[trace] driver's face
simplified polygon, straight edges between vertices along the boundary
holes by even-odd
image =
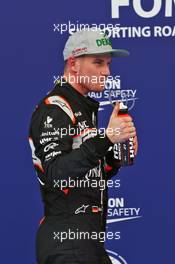
[[[84,93],[87,93],[91,91],[98,92],[102,91],[104,88],[105,83],[106,79],[110,74],[110,70],[109,68],[111,61],[111,56],[112,55],[109,54],[105,55],[89,55],[77,58],[77,64],[78,68],[77,75],[80,85],[81,83],[82,88],[84,91]]]

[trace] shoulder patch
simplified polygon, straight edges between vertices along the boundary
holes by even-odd
[[[60,96],[50,96],[52,97],[47,97],[49,98],[45,99],[45,104],[51,104],[56,105],[62,109],[71,119],[74,125],[76,121],[76,120],[71,107],[69,103],[66,100],[66,99]]]

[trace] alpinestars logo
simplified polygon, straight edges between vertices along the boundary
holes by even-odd
[[[84,213],[86,212],[86,210],[89,206],[90,205],[85,205],[83,204],[82,206],[77,209],[76,208],[75,214]]]
[[[54,119],[49,116],[47,116],[47,118],[45,122],[44,123],[45,128],[52,128],[52,125],[51,123],[52,121]]]
[[[110,259],[112,262],[112,264],[127,264],[127,263],[122,256],[121,256],[115,252],[110,250],[106,250],[108,254]]]
[[[121,83],[120,76],[115,76],[115,78],[109,79],[106,80],[105,86],[103,91],[101,92],[91,92],[88,94],[91,98],[96,99],[100,102],[100,106],[99,110],[104,110],[106,106],[108,106],[112,104],[114,104],[118,101],[120,102],[122,101],[128,108],[128,110],[131,110],[135,105],[136,100],[138,100],[137,94],[137,90],[135,89],[125,89],[121,88]]]

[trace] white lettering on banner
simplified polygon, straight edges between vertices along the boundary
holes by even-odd
[[[114,210],[110,209],[108,209],[108,216],[121,216],[119,217],[123,216],[125,217],[134,216],[138,216],[139,214],[140,208],[115,208]]]
[[[153,6],[151,10],[147,11],[144,10],[141,3],[141,0],[135,0],[131,1],[127,0],[111,0],[111,14],[112,18],[120,18],[120,7],[125,7],[130,5],[130,2],[133,2],[133,8],[137,15],[144,18],[150,18],[154,17],[160,13],[163,3],[165,6],[165,17],[172,17],[173,9],[174,8],[173,3],[175,6],[175,0],[164,0],[166,1],[158,0],[152,0],[153,2]]]
[[[125,207],[125,202],[124,198],[110,198],[108,201],[108,216],[107,223],[109,224],[122,221],[126,221],[140,218],[141,217],[140,214],[139,216],[141,208],[136,208],[132,207],[132,208]]]
[[[159,26],[155,26],[154,29],[154,36],[157,37],[175,37],[175,25],[174,27],[168,26],[162,26],[164,27]]]
[[[119,7],[122,6],[129,6],[129,0],[111,0],[112,14],[112,18],[119,18]]]
[[[110,198],[108,201],[108,206],[111,207],[124,207],[124,198],[117,198],[113,199],[115,198]]]
[[[110,88],[115,89],[121,89],[121,81],[120,78],[119,80],[120,76],[116,76],[114,77],[116,79],[113,79],[112,75],[111,78],[109,75],[105,83],[105,88],[108,89],[112,89]]]
[[[133,1],[133,5],[134,9],[136,12],[140,17],[149,18],[156,16],[160,11],[161,10],[162,0],[154,0],[154,4],[152,9],[149,11],[144,11],[141,5],[141,0],[136,0],[138,1]]]
[[[142,26],[134,27],[120,26],[120,24],[119,24],[111,31],[107,33],[108,37],[119,38],[134,38],[139,37],[137,38],[146,37],[151,37],[151,30],[150,26],[140,27]]]
[[[104,107],[111,104],[111,101],[114,103],[117,101],[122,101],[126,103],[124,104],[127,104],[129,110],[131,110],[134,106],[137,99],[138,101],[138,98],[136,96],[137,90],[127,89],[129,90],[122,90],[121,87],[121,83],[120,76],[111,77],[113,78],[107,79],[103,92],[89,92],[88,94],[91,98],[95,98],[102,99],[104,100],[100,100],[100,106],[99,111],[104,110]]]
[[[175,6],[175,0],[166,0],[165,5],[166,3],[165,10],[165,17],[172,17],[173,3]]]

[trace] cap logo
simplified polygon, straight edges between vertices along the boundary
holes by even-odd
[[[72,54],[75,56],[81,55],[83,52],[83,55],[86,51],[87,53],[87,47],[82,47],[84,48],[77,48],[72,51]]]
[[[101,39],[97,39],[96,42],[98,47],[103,46],[109,45],[112,46],[112,45],[109,39],[103,38]]]

